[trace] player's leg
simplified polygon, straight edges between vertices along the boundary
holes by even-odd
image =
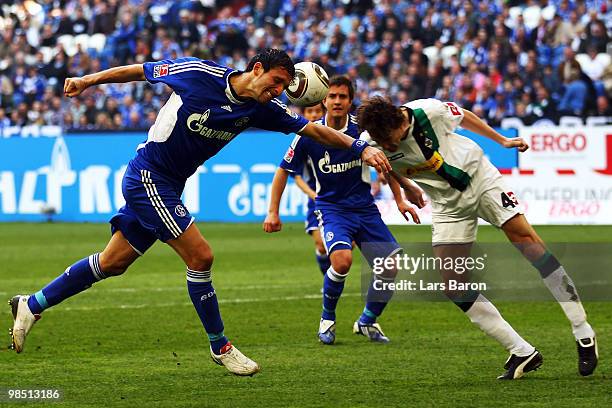
[[[120,275],[136,260],[139,255],[125,238],[120,231],[115,231],[105,249],[100,253],[95,253],[75,263],[67,268],[66,271],[33,295],[17,295],[10,300],[14,321],[12,332],[12,347],[19,353],[23,350],[25,339],[35,321],[40,318],[40,314],[46,309],[58,304],[64,300],[89,288],[96,282],[108,277]]]
[[[217,363],[224,366],[234,374],[243,375],[252,375],[259,371],[259,367],[257,363],[245,356],[232,345],[224,334],[224,327],[220,312],[216,293],[212,283],[212,272],[213,256],[212,249],[195,224],[191,223],[179,237],[167,241],[166,243],[175,250],[185,263],[187,267],[187,285],[189,294],[193,304],[208,336],[212,359]]]
[[[331,263],[324,246],[322,241],[320,232],[317,228],[310,231],[310,234],[313,240],[315,248],[315,254],[318,266],[323,276],[325,274],[331,265]]]
[[[318,334],[319,340],[324,344],[333,344],[335,340],[336,307],[343,291],[346,278],[352,264],[352,247],[351,243],[353,238],[355,221],[351,215],[342,212],[330,210],[319,210],[316,212],[319,220],[320,231],[330,258],[330,266],[324,276],[322,310]]]
[[[316,260],[322,275],[325,275],[330,266],[330,260],[323,243],[321,237],[319,230],[317,215],[314,212],[314,203],[311,205],[309,200],[308,210],[305,223],[305,230],[312,238],[314,243]]]
[[[138,218],[139,223],[155,233],[158,239],[168,244],[179,254],[186,264],[187,286],[191,299],[209,337],[211,345],[211,356],[216,363],[223,365],[234,374],[243,375],[252,375],[260,369],[257,364],[243,355],[229,343],[223,332],[223,323],[220,316],[216,294],[212,285],[211,270],[213,259],[210,247],[195,225],[194,219],[180,199],[180,191],[182,186],[170,183],[164,178],[148,170],[129,167],[124,180],[123,192]]]
[[[545,285],[559,304],[570,322],[577,346],[579,358],[578,364],[580,375],[591,375],[597,366],[598,356],[597,344],[594,330],[588,322],[585,310],[580,300],[576,286],[556,257],[548,251],[544,243],[533,228],[522,214],[517,214],[502,225],[502,229],[508,238],[534,266],[539,272]]]
[[[507,371],[498,378],[503,379],[512,379],[521,377],[525,373],[536,369],[542,364],[542,356],[534,347],[522,338],[502,316],[495,306],[484,296],[476,291],[448,291],[450,279],[463,283],[469,282],[469,274],[463,273],[457,273],[454,269],[450,268],[451,262],[441,262],[443,268],[440,272],[446,288],[445,294],[458,306],[475,325],[488,335],[500,343],[511,355],[504,367]],[[470,256],[472,244],[476,237],[477,220],[473,219],[453,222],[437,222],[434,217],[433,253],[435,257],[441,259],[466,257]]]
[[[361,315],[354,324],[353,332],[367,337],[372,341],[383,343],[389,342],[376,319],[381,316],[392,296],[393,292],[388,284],[394,281],[397,274],[396,268],[389,268],[379,274],[373,275],[368,288],[366,304]],[[401,248],[383,221],[377,208],[371,210],[359,215],[360,229],[355,237],[355,241],[368,263],[372,266],[377,258],[382,259],[392,257],[401,252]]]
[[[571,324],[577,346],[579,371],[581,375],[591,375],[596,368],[598,357],[597,344],[594,331],[587,321],[586,313],[578,295],[575,285],[555,256],[548,251],[544,243],[522,213],[518,202],[514,194],[507,189],[498,173],[489,184],[487,190],[481,194],[478,210],[478,215],[490,223],[502,229],[508,238],[533,265],[539,272],[545,285],[559,303],[566,316]]]

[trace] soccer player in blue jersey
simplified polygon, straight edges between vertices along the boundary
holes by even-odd
[[[310,167],[306,164],[303,168],[302,174],[294,173],[290,173],[294,178],[296,185],[308,196],[307,211],[305,223],[305,231],[312,237],[315,247],[315,256],[320,272],[324,275],[331,265],[326,251],[322,241],[318,226],[318,221],[315,212],[316,182],[314,177],[311,173]],[[303,115],[306,119],[313,121],[319,120],[325,113],[323,102],[316,105],[304,108]]]
[[[331,264],[324,277],[323,290],[323,307],[318,334],[319,340],[324,344],[333,344],[335,340],[336,322],[335,309],[344,288],[344,283],[352,263],[352,244],[354,240],[370,263],[376,257],[383,258],[396,254],[401,249],[383,221],[370,192],[370,173],[363,163],[343,150],[326,146],[312,140],[296,136],[288,150],[275,175],[272,186],[270,209],[263,225],[265,232],[279,232],[282,226],[279,216],[280,199],[290,172],[300,172],[306,162],[316,180],[315,212],[318,218],[320,230]],[[329,92],[324,101],[327,111],[320,123],[356,137],[360,134],[354,117],[349,114],[355,90],[347,77],[333,77],[330,81]],[[354,324],[353,333],[364,335],[372,341],[384,343],[389,341],[376,321],[383,311],[391,295],[390,291],[375,299],[370,296],[376,291],[370,290],[368,300],[361,316]],[[387,275],[378,277],[382,279],[393,279],[391,270]],[[416,217],[414,210],[406,208]],[[368,244],[366,251],[362,244]]]
[[[259,371],[259,366],[232,346],[225,334],[211,275],[213,256],[211,248],[194,223],[192,217],[180,198],[187,178],[204,162],[218,152],[246,128],[253,127],[287,133],[296,132],[324,143],[351,150],[355,160],[359,158],[383,171],[390,171],[390,166],[383,154],[365,143],[321,125],[312,123],[292,112],[276,99],[290,83],[295,73],[293,62],[284,51],[268,49],[252,58],[244,72],[192,57],[118,67],[77,78],[66,78],[64,92],[67,97],[76,97],[89,87],[101,84],[146,80],[152,83],[164,82],[174,91],[161,109],[145,143],[138,146],[136,156],[129,164],[123,179],[122,190],[126,203],[110,221],[112,237],[103,251],[89,256],[69,266],[63,274],[31,296],[17,295],[10,300],[13,314],[12,346],[18,353],[22,351],[27,334],[43,311],[88,288],[97,281],[121,274],[157,240],[167,243],[185,261],[188,292],[210,341],[210,350],[213,360],[237,375],[251,375]]]

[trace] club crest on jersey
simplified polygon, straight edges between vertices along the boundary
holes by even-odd
[[[291,147],[289,147],[285,154],[284,159],[287,163],[291,163],[295,153],[294,154],[294,149]]]
[[[156,78],[168,75],[169,69],[169,68],[168,64],[164,64],[162,65],[157,65],[153,67],[153,77]]]
[[[249,117],[243,117],[235,121],[234,125],[237,127],[242,127],[246,126],[250,119]]]
[[[187,215],[186,209],[180,204],[175,207],[175,214],[180,217],[185,217],[186,213]]]
[[[333,232],[328,232],[325,234],[325,238],[327,242],[331,241],[334,237],[334,236]]]

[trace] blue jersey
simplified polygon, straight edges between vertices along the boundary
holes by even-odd
[[[315,186],[314,190],[317,194],[316,203],[317,207],[329,204],[346,208],[357,209],[374,205],[373,198],[370,193],[370,172],[367,166],[360,159],[355,157],[351,151],[323,145],[308,138],[304,137],[296,136],[280,164],[281,168],[294,173],[301,173],[306,163],[314,176]],[[346,127],[340,131],[355,138],[359,138],[359,130],[354,117],[349,114]],[[315,122],[325,125],[325,117]]]
[[[309,121],[293,112],[276,99],[263,105],[252,99],[240,100],[229,84],[229,76],[238,72],[213,62],[190,57],[178,59],[144,63],[145,78],[152,83],[163,82],[172,88],[173,92],[167,102],[160,110],[154,125],[150,128],[146,143],[139,145],[137,155],[133,162],[138,168],[150,170],[162,174],[178,184],[183,183],[203,163],[218,152],[241,132],[250,127],[286,133],[296,133],[303,129]]]

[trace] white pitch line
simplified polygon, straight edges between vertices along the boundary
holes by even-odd
[[[150,292],[165,292],[186,291],[188,286],[181,286],[159,287],[152,288],[144,287],[129,287],[107,288],[102,285],[95,285],[95,292],[117,292],[121,293]],[[223,291],[228,290],[254,290],[277,289],[286,289],[305,288],[312,287],[312,285],[242,285],[240,286],[234,286],[221,288]],[[9,292],[0,292],[0,296],[4,296],[9,295]]]
[[[122,304],[118,305],[114,304],[105,305],[89,306],[64,307],[60,306],[45,311],[46,314],[50,311],[56,311],[60,312],[65,311],[90,311],[114,309],[131,309],[154,308],[163,308],[181,306],[191,306],[192,302],[172,302],[170,303],[134,304]],[[224,304],[255,303],[277,301],[293,301],[298,300],[321,299],[322,295],[320,294],[308,294],[310,295],[261,298],[246,298],[224,299],[219,299],[217,303]],[[351,293],[344,293],[342,297],[354,297],[361,296],[361,293],[357,292]]]

